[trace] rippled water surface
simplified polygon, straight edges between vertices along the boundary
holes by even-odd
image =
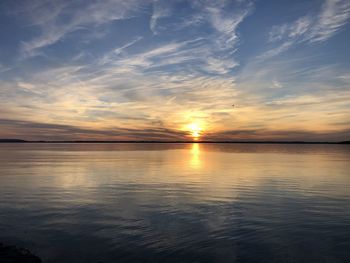
[[[44,263],[152,262],[350,262],[350,145],[198,144],[0,144],[0,242],[25,247],[41,257]]]

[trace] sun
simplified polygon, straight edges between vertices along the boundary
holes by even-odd
[[[201,135],[202,129],[198,123],[192,123],[189,125],[189,129],[191,133],[191,135],[193,138],[193,139],[197,141]]]

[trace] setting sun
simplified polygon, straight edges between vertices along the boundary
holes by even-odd
[[[198,123],[193,123],[189,125],[189,128],[191,132],[191,136],[192,136],[194,140],[198,140],[201,135],[202,129],[199,125]]]

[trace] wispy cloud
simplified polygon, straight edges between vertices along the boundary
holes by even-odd
[[[193,9],[197,11],[196,21],[206,21],[209,26],[215,31],[211,39],[215,45],[216,49],[224,51],[234,50],[239,39],[237,31],[239,26],[248,15],[252,12],[253,8],[253,4],[249,1],[215,1],[215,3],[211,1],[199,1],[197,0],[192,2]]]
[[[311,17],[307,16],[300,18],[294,22],[290,24],[285,24],[273,27],[269,34],[269,40],[272,42],[276,41],[285,40],[285,38],[292,39],[297,38],[304,35],[305,33],[309,31],[311,26],[312,26],[312,22]]]
[[[344,26],[347,22],[350,17],[350,2],[347,0],[326,0],[319,15],[318,16],[317,21],[314,26],[310,31],[310,34],[308,38],[309,42],[315,42],[324,41],[328,39],[332,36]]]
[[[80,8],[72,9],[73,2],[66,1],[44,2],[34,6],[30,4],[22,13],[25,15],[31,14],[24,19],[29,19],[30,25],[38,28],[40,32],[38,36],[31,40],[22,43],[22,51],[25,56],[32,56],[38,54],[41,48],[54,44],[63,39],[69,34],[79,30],[86,29],[91,27],[95,28],[115,20],[119,20],[128,18],[134,15],[142,5],[142,1],[135,0],[127,1],[128,2],[117,0],[108,0],[106,1],[96,1],[89,4],[81,3],[86,6]]]
[[[275,88],[281,88],[284,86],[280,83],[282,82],[277,81],[279,80],[274,79],[272,83],[272,87]]]
[[[214,3],[210,1],[190,1],[188,8],[192,10],[187,17],[182,14],[179,19],[177,12],[172,9],[176,7],[167,1],[155,1],[153,7],[153,11],[150,23],[150,27],[154,34],[160,34],[166,31],[161,28],[176,32],[180,30],[189,30],[189,28],[196,28],[196,34],[191,36],[193,38],[200,38],[203,40],[201,45],[197,45],[197,51],[191,46],[192,57],[197,56],[196,60],[200,65],[203,71],[214,74],[227,74],[234,68],[239,65],[238,61],[232,57],[237,48],[239,37],[237,32],[239,26],[243,21],[253,10],[253,5],[250,1],[246,2],[236,1],[217,1]],[[175,18],[176,21],[175,26],[166,26],[158,24],[158,20],[162,18]],[[209,26],[210,32],[203,29]]]
[[[154,0],[153,5],[153,10],[150,21],[150,28],[154,35],[158,33],[158,26],[159,28],[158,20],[165,17],[169,16],[171,14],[171,10],[170,3],[169,1],[158,0]]]
[[[264,58],[272,57],[281,53],[288,49],[295,44],[306,42],[310,43],[323,42],[330,38],[340,30],[348,21],[350,17],[350,2],[346,0],[325,0],[325,1],[317,15],[311,14],[298,18],[296,21],[272,27],[272,29],[269,33],[269,38],[270,42],[279,42],[280,44],[276,47],[267,51],[259,57]]]
[[[235,7],[238,9],[233,13],[225,11],[230,9],[226,1],[224,3],[222,0],[222,4],[217,7],[216,5],[205,7],[205,9],[209,17],[210,24],[216,29],[219,34],[219,38],[217,40],[218,46],[223,49],[233,49],[238,40],[237,30],[238,26],[251,11],[252,7],[250,3],[243,6],[243,7],[239,6]]]
[[[3,66],[0,62],[0,74],[7,71],[12,70],[10,69],[12,68],[8,67]]]
[[[115,57],[117,57],[124,52],[130,47],[134,45],[136,43],[143,39],[141,36],[139,36],[133,39],[129,42],[119,47],[117,47],[111,52],[109,52],[102,57],[99,61],[99,64],[104,64],[112,62]]]
[[[291,47],[292,47],[295,42],[292,40],[288,40],[274,48],[268,50],[263,52],[263,53],[257,56],[257,59],[266,59],[274,57],[289,49]]]

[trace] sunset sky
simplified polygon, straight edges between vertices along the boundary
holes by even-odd
[[[350,140],[350,0],[311,0],[307,1],[265,0],[255,1],[231,0],[187,0],[170,0],[158,1],[136,0],[65,1],[1,0],[0,6],[0,137],[37,140],[191,140],[196,137],[202,140],[288,140],[337,141]]]

